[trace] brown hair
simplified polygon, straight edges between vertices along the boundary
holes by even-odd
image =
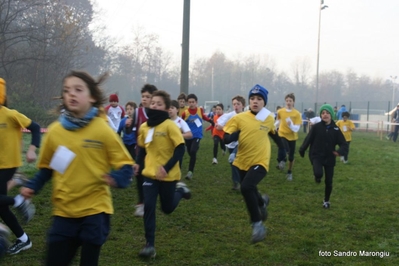
[[[155,91],[152,95],[152,97],[158,96],[163,98],[166,108],[167,109],[169,109],[171,105],[171,99],[169,94],[165,91],[161,90],[159,90]]]
[[[178,101],[174,100],[172,100],[171,103],[171,107],[176,107],[174,108],[179,109],[179,105]]]
[[[178,100],[185,99],[183,100],[187,101],[187,97],[185,93],[183,92],[181,93],[180,93],[177,99]]]
[[[93,107],[97,107],[100,111],[102,110],[102,106],[106,103],[108,99],[105,96],[101,88],[100,87],[108,77],[108,73],[105,73],[99,76],[97,80],[96,80],[86,72],[82,71],[80,71],[72,70],[71,72],[66,75],[63,79],[63,84],[67,78],[76,77],[84,81],[88,88],[91,96],[95,101],[93,104]],[[62,104],[58,107],[59,112],[60,111],[66,107]],[[60,95],[59,99],[63,99],[62,92],[61,93],[61,97]]]
[[[286,95],[284,99],[290,98],[294,101],[292,102],[295,102],[295,97],[294,93],[290,93]]]
[[[245,98],[239,95],[238,95],[234,97],[233,96],[232,101],[236,100],[242,103],[243,106],[245,106]]]
[[[128,106],[134,107],[132,108],[135,109],[137,108],[137,104],[135,102],[131,101],[130,101],[126,103],[125,108]]]

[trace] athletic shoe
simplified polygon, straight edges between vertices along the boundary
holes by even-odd
[[[0,258],[4,256],[10,245],[8,238],[9,238],[10,232],[10,231],[6,225],[0,224]]]
[[[134,207],[136,208],[134,215],[134,216],[139,217],[143,217],[144,215],[144,204],[138,204]]]
[[[252,243],[256,243],[261,241],[265,239],[266,233],[266,229],[262,223],[263,222],[257,222],[252,224],[253,229],[252,232]]]
[[[237,182],[235,182],[233,188],[232,186],[232,190],[234,190],[239,191],[240,189],[240,184]]]
[[[214,158],[213,157],[212,164],[218,164],[218,162],[216,158]]]
[[[315,182],[317,183],[321,183],[321,178],[316,178],[316,176],[314,176]]]
[[[182,189],[183,193],[183,198],[188,200],[189,199],[191,198],[191,192],[188,188],[186,184],[182,182],[177,182],[176,186],[176,190],[181,189]]]
[[[226,154],[226,150],[223,150],[222,155],[224,156]]]
[[[287,173],[286,177],[288,181],[292,181],[293,179],[292,173],[288,174]]]
[[[344,156],[340,156],[340,161],[343,162],[345,161]]]
[[[282,171],[283,170],[284,170],[286,162],[284,161],[280,161],[277,166],[276,168]]]
[[[193,178],[193,172],[192,171],[188,171],[188,172],[185,177],[185,179],[190,180]]]
[[[32,247],[32,243],[28,236],[28,240],[25,242],[20,241],[22,240],[17,239],[15,244],[10,247],[7,252],[12,255],[19,253],[21,251],[26,250]]]
[[[155,248],[152,246],[147,245],[139,252],[139,256],[141,257],[148,258],[155,258],[156,254]]]
[[[385,139],[390,140],[390,137],[388,135],[384,137],[387,138]]]
[[[269,203],[269,199],[268,194],[267,196],[266,194],[262,196],[263,202],[264,200],[264,205],[260,207],[259,208],[261,216],[262,221],[266,221],[268,216],[267,207]]]
[[[24,200],[20,205],[16,207],[17,210],[21,215],[23,219],[24,223],[28,223],[34,216],[35,212],[35,207],[31,202],[30,200]]]
[[[327,201],[323,201],[323,208],[327,209],[330,208],[330,202],[329,201],[325,202]]]
[[[23,173],[17,172],[17,174],[16,172],[12,178],[13,181],[14,179],[14,181],[18,186],[22,186],[26,184],[28,180],[28,179]]]

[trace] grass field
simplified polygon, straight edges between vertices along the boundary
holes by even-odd
[[[399,152],[399,144],[379,139],[375,133],[354,132],[351,145],[348,164],[343,164],[337,160],[330,209],[323,209],[324,183],[318,184],[314,182],[310,163],[307,157],[302,158],[297,155],[293,173],[294,179],[290,182],[285,180],[285,173],[278,171],[275,167],[276,150],[273,143],[272,166],[267,176],[259,185],[259,190],[270,195],[269,217],[266,223],[268,230],[266,241],[250,245],[251,231],[249,219],[241,194],[231,189],[230,168],[227,161],[227,155],[223,157],[220,151],[218,165],[212,165],[212,141],[208,131],[201,143],[193,180],[186,182],[193,193],[191,201],[183,200],[172,215],[165,215],[159,211],[157,215],[156,247],[157,255],[155,260],[141,260],[137,255],[145,242],[142,218],[133,217],[134,207],[137,197],[135,186],[125,189],[113,190],[115,213],[112,219],[112,230],[108,240],[103,247],[100,259],[100,265],[399,265],[399,233],[398,226],[399,204],[398,196]],[[33,248],[16,255],[3,258],[0,265],[42,265],[45,254],[45,242],[46,232],[50,225],[51,210],[50,187],[48,183],[45,188],[34,200],[38,212],[33,220],[24,227],[33,242]],[[33,164],[20,168],[31,176],[35,171]],[[379,256],[366,256],[360,252],[385,252],[383,258]],[[186,174],[188,158],[185,154],[182,173]],[[301,133],[297,145],[298,149],[305,135]],[[351,256],[343,256],[344,252],[352,252]],[[15,195],[18,191],[14,189],[10,194]],[[74,265],[78,265],[78,259]]]

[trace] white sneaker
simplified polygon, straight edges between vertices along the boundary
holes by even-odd
[[[292,181],[293,179],[292,173],[286,175],[288,181]]]
[[[218,162],[216,158],[214,158],[213,157],[212,164],[218,164]]]
[[[135,206],[136,210],[135,211],[134,216],[139,217],[143,217],[144,215],[144,204],[139,204]]]
[[[345,162],[344,156],[340,156],[340,160],[341,162]]]
[[[286,162],[284,161],[280,161],[278,164],[277,168],[282,171],[284,170]]]

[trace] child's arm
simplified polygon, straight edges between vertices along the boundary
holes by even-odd
[[[40,145],[41,135],[40,130],[40,126],[36,123],[33,120],[30,125],[26,128],[31,131],[31,144],[26,154],[27,162],[32,162],[36,160],[37,156],[35,152],[37,147],[38,149]]]
[[[53,171],[52,169],[44,168],[40,168],[38,172],[35,174],[34,178],[29,180],[24,186],[21,190],[21,195],[28,199],[33,197],[33,195],[38,194],[45,184],[45,183],[51,179]]]

